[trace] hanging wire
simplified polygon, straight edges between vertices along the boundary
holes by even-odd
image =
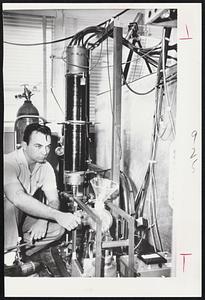
[[[156,180],[154,172],[154,171],[153,167],[151,171],[152,178],[153,194],[153,216],[155,224],[156,232],[157,230],[157,235],[161,251],[163,251],[163,248],[161,238],[160,236],[158,222],[157,218],[157,214],[156,207],[157,209],[156,199],[158,199],[158,195],[157,190]]]
[[[101,43],[100,53],[96,63],[92,66],[91,67],[89,70],[90,72],[93,71],[94,68],[98,65],[101,60],[102,57],[103,43]],[[91,63],[92,65],[92,61],[91,59]]]
[[[168,107],[167,107],[170,120],[170,121],[172,128],[174,136],[176,135],[176,132],[175,127],[171,110],[171,106],[168,93],[166,78],[165,63],[165,45],[164,47],[165,43],[165,30],[164,28],[163,34],[162,45],[163,43],[162,50],[162,62],[163,78],[164,88],[165,92],[165,96],[167,103]]]
[[[149,188],[149,194],[148,198],[149,202],[150,215],[151,223],[153,223],[152,207],[152,197],[153,195],[151,191],[150,192],[151,188],[150,186]],[[157,251],[157,247],[155,238],[154,234],[154,230],[153,232],[154,228],[152,226],[150,232],[153,243],[154,249],[156,253]],[[156,224],[155,225],[156,227]]]
[[[151,152],[149,164],[146,173],[144,180],[138,194],[135,199],[136,209],[136,216],[142,216],[146,199],[148,198],[149,202],[149,211],[150,223],[154,224],[154,228],[150,230],[152,240],[153,242],[154,250],[157,251],[157,246],[155,238],[155,233],[161,250],[163,252],[163,248],[159,231],[157,219],[156,202],[158,198],[157,187],[155,176],[155,170],[154,166],[158,141],[159,136],[160,122],[162,116],[163,100],[163,94],[165,91],[165,83],[167,86],[167,81],[175,79],[176,74],[171,74],[168,80],[165,76],[165,66],[162,64],[165,64],[165,45],[164,41],[165,35],[164,33],[162,41],[162,53],[161,57],[162,67],[164,67],[163,76],[158,78],[158,81],[156,86],[155,109],[153,120],[154,124],[153,125],[153,130],[151,146]],[[169,100],[166,101],[170,108],[171,104]],[[158,77],[160,74],[158,68]],[[168,91],[166,90],[166,91],[168,95]],[[173,91],[172,98],[174,94]],[[163,87],[162,84],[162,80],[163,82]]]
[[[172,133],[172,128],[170,128],[169,127],[170,121],[167,121],[166,125],[163,130],[161,134],[160,133],[159,138],[163,141],[167,141],[170,137],[173,132]],[[172,108],[175,102],[176,96],[176,85],[175,83],[173,90],[170,100],[170,107],[172,111]],[[168,129],[169,128],[169,131],[165,138],[164,137]],[[162,114],[162,118],[165,119],[165,113],[166,115],[165,111],[163,116]],[[166,109],[166,105],[164,105],[164,110]],[[173,81],[170,83],[174,82],[176,81]],[[164,122],[163,120],[162,122]]]
[[[3,41],[3,43],[11,45],[20,46],[36,46],[43,45],[52,44],[65,41],[68,40],[73,39],[77,37],[78,37],[78,34],[79,36],[81,32],[76,35],[74,35],[60,39],[48,42],[38,43],[30,43],[32,44],[26,43],[24,44],[20,43],[16,43],[5,41]],[[99,27],[116,18],[123,14],[129,10],[131,9],[126,9],[116,15],[110,19],[107,20],[96,26],[97,27]]]
[[[137,95],[142,95],[140,96],[146,95],[154,91],[155,89],[155,85],[153,88],[146,92],[137,92],[131,88],[125,79],[124,74],[123,76],[123,71],[122,73],[123,81],[127,87],[130,91]]]
[[[109,95],[111,110],[113,118],[114,118],[113,108],[112,103],[111,85],[110,71],[109,67],[110,69],[109,62],[109,52],[108,48],[109,50],[108,43],[108,38],[106,41],[106,47],[107,45],[106,49],[107,65],[108,78],[109,90]]]
[[[73,38],[74,36],[75,35],[64,38],[48,42],[34,43],[15,43],[11,42],[3,41],[3,43],[11,45],[20,46],[36,46],[43,45],[52,44],[65,41]]]
[[[134,251],[136,251],[137,247],[138,249],[141,243],[145,237],[146,236],[146,232],[152,228],[155,224],[151,224],[149,227],[144,230],[143,234],[138,243],[134,248]]]
[[[65,114],[58,101],[56,97],[52,87],[50,89],[55,101],[57,104],[63,115],[65,115]]]
[[[148,52],[144,53],[139,57],[134,59],[129,60],[131,61],[122,62],[121,65],[124,65],[128,63],[135,62],[142,59],[143,58],[149,57],[149,56],[151,53],[155,48],[154,49],[155,45],[153,48],[151,48]],[[114,67],[114,65],[109,65],[109,67]],[[141,48],[139,48],[139,53],[141,50]],[[107,68],[107,66],[104,66],[104,68]]]

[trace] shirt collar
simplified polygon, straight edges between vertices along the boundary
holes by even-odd
[[[36,163],[34,168],[32,172],[30,172],[30,170],[28,166],[28,162],[27,161],[22,147],[19,149],[15,151],[17,151],[17,155],[18,163],[26,167],[30,173],[33,173],[37,171],[37,170],[41,165],[40,163]]]

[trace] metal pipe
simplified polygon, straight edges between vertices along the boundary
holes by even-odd
[[[112,145],[111,176],[112,180],[116,182],[119,186],[120,180],[120,170],[121,148],[120,142],[121,136],[121,83],[122,79],[121,74],[122,52],[122,27],[114,27],[113,33],[114,37],[113,62],[114,62],[113,75],[113,107],[112,138]],[[114,201],[119,207],[119,199]]]
[[[134,229],[135,219],[131,216],[126,213],[121,209],[117,206],[111,202],[107,202],[107,206],[113,211],[115,215],[119,215],[125,219],[128,223],[129,235],[128,233],[129,249],[129,255],[128,253],[129,259],[128,265],[129,269],[128,274],[129,277],[133,277],[134,275]]]
[[[46,42],[46,31],[47,21],[45,16],[43,16],[43,44],[44,42],[43,47],[43,107],[44,117],[47,118],[47,62],[46,64],[47,56],[47,45],[45,44]]]
[[[107,248],[123,247],[129,246],[129,239],[125,239],[127,240],[110,241],[104,241],[102,244],[102,248],[106,249]]]
[[[87,206],[79,199],[77,197],[73,199],[80,207],[82,209],[96,222],[96,249],[95,268],[95,277],[101,277],[101,272],[102,254],[101,248],[102,242],[102,222],[99,216],[97,215]],[[69,198],[69,194],[65,192],[62,194],[66,197],[67,195]]]
[[[128,274],[129,277],[133,277],[134,275],[134,244],[134,231],[135,219],[132,217],[131,217],[128,222],[130,224],[128,225],[129,229],[128,237],[129,243],[129,251],[128,249],[129,261],[128,265],[129,269]]]

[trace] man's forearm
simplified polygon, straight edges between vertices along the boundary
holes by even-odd
[[[52,208],[59,210],[60,206],[60,203],[58,199],[56,199],[48,201],[48,206],[50,206]]]
[[[57,217],[60,212],[54,207],[49,206],[44,204],[37,200],[33,197],[21,191],[20,191],[16,193],[16,195],[15,206],[27,214],[44,219],[48,219],[56,221]]]

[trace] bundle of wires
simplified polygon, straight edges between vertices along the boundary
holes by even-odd
[[[159,251],[163,251],[162,241],[160,236],[157,218],[157,206],[158,196],[156,180],[155,175],[155,170],[157,147],[160,136],[160,128],[162,113],[162,108],[165,104],[169,113],[169,119],[174,139],[175,135],[175,130],[174,121],[171,109],[171,105],[169,97],[167,82],[171,81],[176,80],[176,74],[175,72],[167,77],[165,67],[167,57],[168,59],[167,50],[168,48],[165,41],[166,41],[165,30],[164,28],[163,32],[162,45],[162,49],[159,64],[157,78],[157,83],[155,88],[156,98],[155,108],[153,122],[153,129],[151,145],[151,151],[150,158],[143,182],[135,198],[135,209],[136,219],[144,216],[145,204],[148,208],[148,212],[149,224],[151,224],[144,232],[140,231],[141,237],[135,248],[135,251],[139,247],[147,232],[149,230],[151,235],[155,252]]]

